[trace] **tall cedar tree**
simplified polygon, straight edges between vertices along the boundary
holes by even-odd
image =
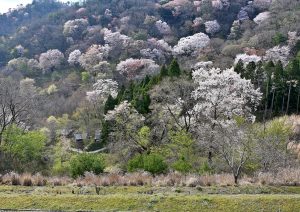
[[[104,110],[105,115],[109,110],[113,110],[117,104],[117,99],[115,99],[110,95],[109,95],[106,102],[105,101]]]
[[[159,76],[160,80],[165,77],[168,76],[168,70],[164,64],[161,68]]]
[[[235,65],[234,70],[235,72],[241,75],[241,78],[245,78],[245,72],[244,65],[242,60],[239,60],[237,64]]]
[[[181,72],[179,65],[177,61],[178,60],[173,59],[169,67],[168,71],[168,75],[172,77],[176,77],[180,76]]]

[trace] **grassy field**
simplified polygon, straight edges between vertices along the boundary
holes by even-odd
[[[32,187],[10,186],[0,186],[0,209],[34,209],[64,211],[162,211],[220,211],[224,212],[241,211],[245,212],[249,211],[281,211],[300,211],[300,188],[296,187],[205,187],[189,188],[135,187],[101,187],[98,195],[94,187]]]

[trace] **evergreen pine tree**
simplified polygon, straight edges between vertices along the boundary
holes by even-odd
[[[108,144],[108,140],[110,131],[109,123],[107,121],[103,121],[101,132],[101,139],[102,143],[106,144],[107,142]]]
[[[255,74],[256,66],[255,62],[251,61],[253,62],[249,62],[246,67],[246,70],[244,76],[246,79],[250,79],[252,82],[254,79]]]
[[[173,59],[169,67],[168,71],[168,75],[172,77],[176,77],[180,76],[181,72],[179,65],[176,59]]]
[[[168,76],[168,70],[164,64],[161,68],[159,76],[161,81],[164,77]]]
[[[109,110],[113,110],[114,109],[116,104],[117,104],[117,100],[115,99],[110,95],[109,95],[105,103],[104,108],[104,114],[106,114]]]
[[[122,86],[118,93],[116,100],[117,104],[121,103],[124,99],[125,90],[126,90],[125,86],[123,84]]]
[[[239,60],[237,64],[235,65],[234,70],[236,73],[240,74],[242,78],[246,77],[244,75],[245,73],[244,64],[242,60]]]

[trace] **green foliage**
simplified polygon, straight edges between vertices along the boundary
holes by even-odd
[[[253,80],[255,75],[256,66],[255,62],[249,62],[246,67],[245,73],[244,76],[247,80],[248,79]]]
[[[278,45],[286,41],[287,39],[284,35],[280,33],[276,33],[274,37],[273,36],[273,41],[275,45]]]
[[[242,60],[239,60],[237,64],[235,65],[234,70],[236,73],[240,74],[242,78],[244,78],[245,68],[244,70],[244,65]]]
[[[175,162],[172,166],[175,170],[185,174],[189,173],[192,169],[193,168],[191,163],[190,163],[187,161],[186,160],[184,157],[181,157],[180,159]]]
[[[173,59],[173,60],[169,66],[168,73],[168,75],[172,77],[176,77],[180,76],[181,72],[179,65],[176,59]]]
[[[149,154],[145,154],[143,155],[139,154],[134,157],[130,160],[129,160],[127,168],[129,172],[133,172],[138,170],[142,170],[150,172],[152,174],[160,174],[166,172],[168,167],[164,160],[164,158],[160,155],[156,153],[151,153]]]
[[[151,131],[149,127],[145,126],[143,127],[142,127],[138,133],[138,138],[139,138],[138,142],[141,146],[145,147],[149,146],[150,140],[150,133]]]
[[[96,174],[98,174],[102,173],[105,167],[104,160],[104,159],[101,155],[93,154],[89,154],[85,153],[83,154],[79,154],[72,157],[70,163],[71,176],[75,178],[84,174],[84,172],[92,172]]]
[[[108,122],[107,121],[103,121],[101,131],[101,142],[106,144],[108,141],[110,131],[110,127]]]
[[[109,110],[113,110],[115,107],[117,103],[117,100],[115,99],[110,95],[109,95],[105,103],[104,108],[104,114],[106,114]]]
[[[167,76],[168,76],[168,70],[164,64],[161,68],[159,76],[161,80],[162,79]]]
[[[279,141],[283,146],[287,142],[289,138],[292,134],[292,127],[291,125],[287,123],[286,118],[277,118],[267,123],[266,128],[265,130],[261,130],[259,135],[263,137],[272,137],[274,142]]]
[[[38,163],[41,163],[43,153],[47,139],[44,133],[37,131],[30,131],[26,132],[23,130],[15,126],[11,126],[4,132],[3,137],[4,144],[1,147],[2,151],[10,156],[15,163],[13,164],[15,169],[20,168],[18,169],[30,170],[38,167],[33,167],[34,164],[39,165]],[[30,164],[31,168],[27,166]]]
[[[199,170],[199,173],[204,175],[205,174],[212,174],[213,172],[213,168],[209,165],[207,161],[205,161],[201,166]]]
[[[52,169],[52,173],[53,175],[64,176],[69,174],[70,172],[70,162],[69,164],[70,155],[67,153],[63,151],[62,144],[63,143],[59,142],[55,145],[54,150],[54,161]]]
[[[150,172],[152,174],[160,174],[166,172],[168,167],[164,160],[164,159],[161,155],[152,153],[153,154],[145,155],[143,159],[144,165],[144,170]]]
[[[144,168],[143,155],[139,154],[135,156],[130,160],[128,161],[127,170],[130,172],[139,171],[137,170],[142,170]]]
[[[81,78],[82,82],[86,83],[89,82],[91,76],[90,76],[89,72],[82,72],[81,74]]]

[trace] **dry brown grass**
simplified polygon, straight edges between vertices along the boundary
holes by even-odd
[[[147,186],[170,187],[184,186],[188,187],[207,186],[231,186],[235,185],[232,174],[199,175],[193,174],[184,175],[176,172],[172,172],[164,175],[153,176],[146,172],[141,172],[122,174],[111,173],[111,174],[96,175],[87,171],[84,176],[74,180],[68,177],[45,177],[39,174],[32,175],[28,173],[19,174],[11,172],[0,176],[0,184],[9,185],[38,186],[47,186],[45,185],[56,186],[75,185],[80,187],[87,186]],[[239,185],[259,185],[290,186],[300,185],[300,169],[286,168],[287,169],[282,169],[275,173],[268,172],[266,173],[259,173],[253,177],[249,177],[245,176],[239,180]]]
[[[299,186],[300,184],[300,169],[286,168],[287,169],[282,169],[280,170],[276,173],[260,173],[257,175],[256,182],[262,185],[266,185],[285,186]]]

